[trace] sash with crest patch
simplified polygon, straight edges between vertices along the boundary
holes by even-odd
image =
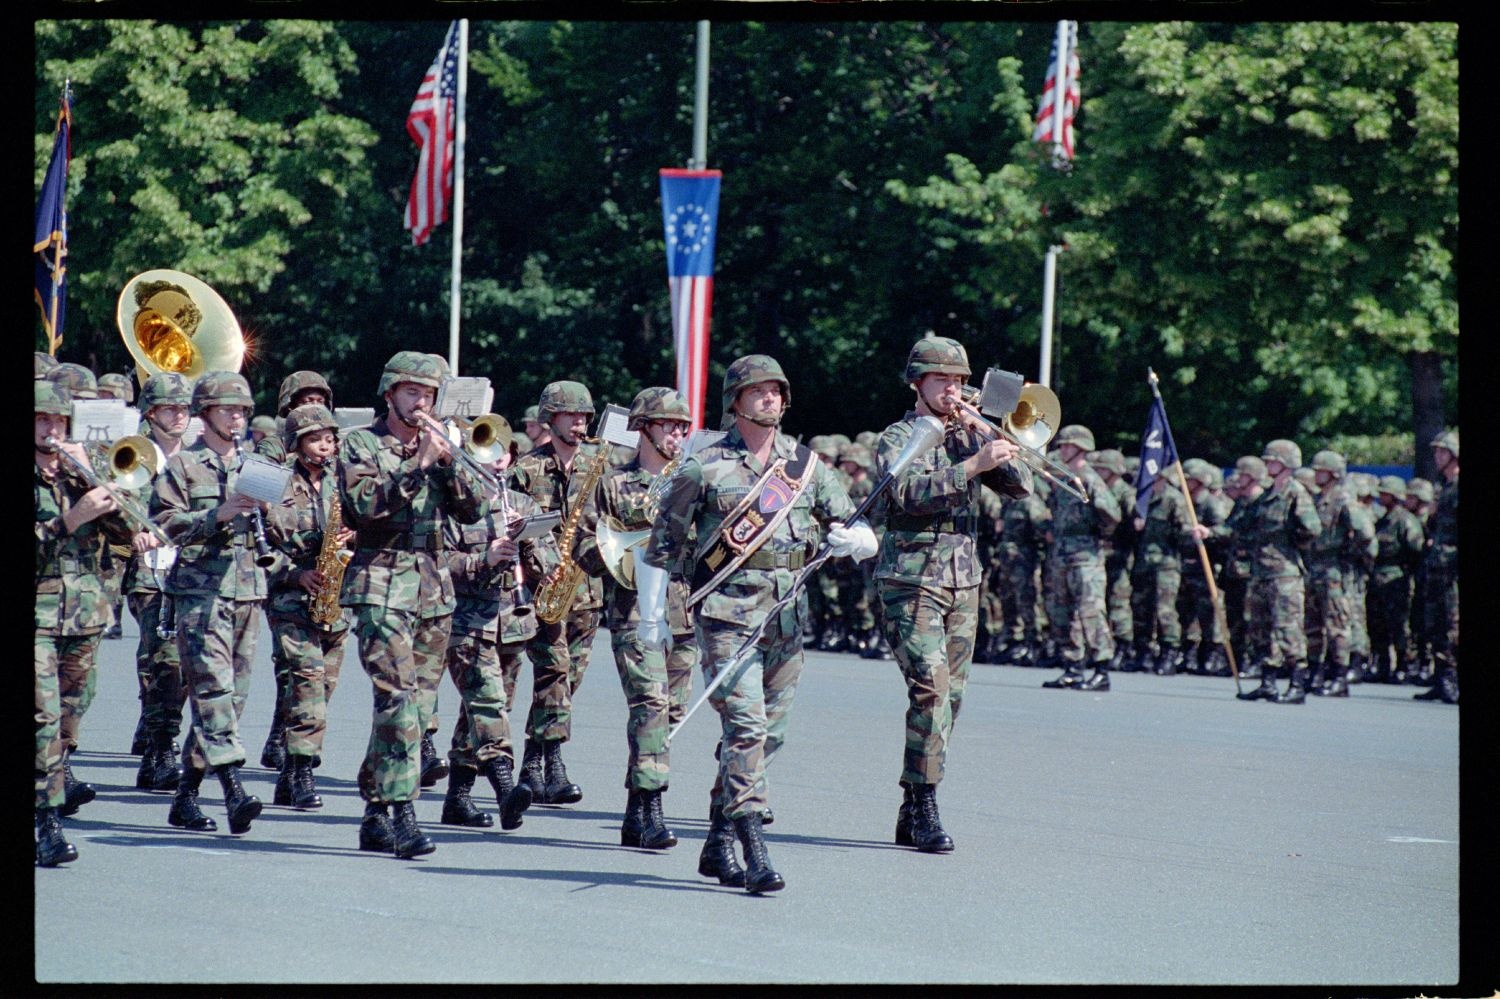
[[[695,606],[771,538],[779,525],[790,513],[802,491],[812,482],[819,461],[810,449],[799,444],[791,461],[778,458],[752,486],[748,494],[722,522],[696,566],[692,581],[693,591],[688,599],[688,608]]]

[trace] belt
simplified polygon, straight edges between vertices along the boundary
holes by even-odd
[[[804,548],[781,552],[768,552],[760,549],[754,553],[742,564],[742,568],[766,570],[783,568],[793,570],[799,570],[805,566],[807,561],[807,554]]]
[[[392,534],[374,543],[361,539],[362,543],[357,547],[368,550],[388,550],[412,552],[422,551],[436,553],[444,550],[441,535],[434,533],[416,536],[405,534]]]
[[[100,570],[99,560],[97,556],[80,557],[72,556],[58,556],[57,561],[60,574],[64,573],[75,574],[97,575]]]

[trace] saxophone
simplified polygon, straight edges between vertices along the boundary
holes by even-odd
[[[331,504],[322,542],[314,568],[324,576],[324,584],[310,602],[309,615],[313,622],[326,628],[331,628],[340,620],[341,610],[339,599],[345,569],[352,559],[353,552],[339,547],[338,536],[342,530],[341,500],[336,494]]]
[[[597,454],[583,470],[581,484],[576,493],[578,500],[564,522],[559,540],[562,562],[552,575],[535,592],[534,610],[539,620],[549,624],[558,623],[566,617],[585,578],[585,570],[571,557],[578,524],[587,501],[607,468],[612,445],[599,438],[586,438],[584,442],[602,444]]]

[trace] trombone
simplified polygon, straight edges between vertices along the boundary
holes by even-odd
[[[1033,471],[1084,504],[1091,502],[1081,482],[1072,471],[1042,450],[1056,433],[1061,419],[1060,405],[1055,394],[1045,385],[1026,383],[1021,390],[1020,399],[1012,412],[1004,417],[998,425],[989,421],[971,400],[979,398],[979,389],[966,385],[958,408],[974,421],[974,429],[991,440],[1002,438],[1020,447],[1020,457]]]
[[[485,466],[494,463],[509,447],[513,435],[507,420],[496,414],[484,414],[470,421],[463,421],[457,418],[441,421],[424,412],[417,412],[417,416],[433,430],[441,434],[455,446],[453,455],[492,492],[499,493],[504,487]]]
[[[57,436],[47,437],[47,444],[74,466],[91,488],[103,488],[115,501],[120,511],[136,530],[146,530],[164,546],[170,547],[173,543],[161,527],[153,522],[147,512],[132,500],[121,494],[115,487],[116,483],[128,490],[140,489],[150,482],[157,472],[155,447],[149,439],[140,435],[129,435],[116,440],[109,450],[106,458],[110,473],[110,481],[101,481],[91,466],[61,447]]]

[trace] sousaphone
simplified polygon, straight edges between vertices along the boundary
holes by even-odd
[[[137,367],[137,377],[142,386],[149,377],[165,371],[179,373],[192,380],[209,371],[240,371],[246,349],[240,326],[225,301],[203,281],[180,271],[160,269],[139,273],[127,283],[118,300],[116,317],[119,330]]]

